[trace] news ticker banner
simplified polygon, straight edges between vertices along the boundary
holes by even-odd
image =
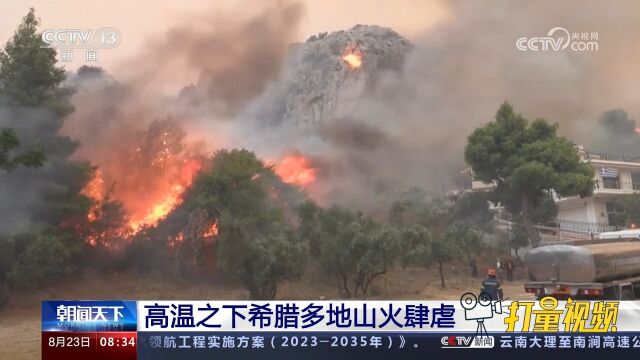
[[[537,301],[492,301],[480,299],[466,293],[459,301],[151,301],[42,301],[42,359],[210,359],[214,356],[234,359],[251,358],[261,355],[283,358],[324,358],[328,355],[362,358],[384,358],[392,355],[415,359],[429,353],[454,349],[517,351],[584,351],[611,350],[640,355],[640,301],[558,301],[550,297]]]

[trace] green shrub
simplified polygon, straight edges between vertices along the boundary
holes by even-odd
[[[21,288],[33,288],[42,284],[46,281],[60,276],[67,275],[77,268],[77,264],[80,258],[84,244],[72,236],[65,234],[46,233],[32,237],[22,236],[15,239],[16,259],[8,275],[11,285]]]

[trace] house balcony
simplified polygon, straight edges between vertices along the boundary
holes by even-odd
[[[594,181],[593,195],[618,195],[631,194],[636,192],[640,192],[640,182],[623,181],[616,179],[598,179]]]
[[[593,162],[603,162],[626,163],[631,163],[640,164],[640,156],[634,155],[610,154],[601,153],[597,153],[582,151],[581,155],[583,159],[592,161]]]

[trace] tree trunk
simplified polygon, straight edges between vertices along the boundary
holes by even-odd
[[[511,240],[513,244],[513,249],[514,247],[516,257],[518,257],[518,250],[519,246],[518,242],[517,233],[515,233],[515,227],[510,227]]]
[[[529,216],[529,201],[526,195],[523,193],[522,200],[522,222],[528,237],[529,237],[532,247],[536,247],[539,245],[540,239],[538,231],[535,229],[534,225]]]
[[[439,271],[441,283],[441,287],[444,288],[446,288],[443,272],[443,266],[442,261],[438,261],[439,267]]]
[[[364,282],[362,287],[363,293],[364,295],[368,295],[368,290],[370,286],[374,279],[384,274],[385,278],[385,287],[386,289],[386,269],[385,271],[381,271],[370,275]]]

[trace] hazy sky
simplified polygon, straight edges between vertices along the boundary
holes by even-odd
[[[368,206],[373,192],[417,186],[440,192],[450,187],[450,181],[464,166],[463,151],[467,136],[477,126],[492,119],[498,106],[506,99],[528,118],[542,117],[560,124],[560,133],[582,144],[601,128],[595,125],[604,111],[622,108],[634,119],[640,118],[640,94],[637,90],[640,77],[640,48],[638,44],[640,4],[637,0],[606,2],[598,0],[367,0],[309,0],[292,5],[293,0],[165,0],[41,0],[30,3],[23,0],[0,0],[0,44],[8,39],[30,6],[35,7],[43,29],[117,27],[124,40],[117,49],[101,50],[99,64],[118,80],[118,87],[88,84],[74,99],[75,113],[65,120],[65,131],[84,145],[85,159],[99,165],[110,164],[111,144],[122,144],[120,133],[144,129],[152,119],[177,113],[190,136],[207,144],[208,148],[243,147],[256,151],[260,157],[276,159],[295,151],[314,158],[318,164],[327,164],[326,179],[331,199]],[[317,82],[304,79],[325,76],[311,59],[307,64],[287,64],[290,43],[304,40],[313,34],[348,29],[359,23],[390,27],[416,45],[397,72],[379,72],[374,91],[351,94],[342,80],[349,78],[339,66],[325,73],[339,81]],[[321,131],[301,133],[295,122],[280,124],[290,103],[309,106],[304,97],[297,97],[299,83],[310,99],[330,91],[359,106],[347,116],[325,121],[347,127],[336,127],[337,134],[353,126],[355,139],[375,128],[377,153],[360,146],[344,146]],[[536,39],[559,27],[571,35],[572,45],[586,45],[587,37],[598,42],[597,51],[552,50],[546,51],[525,51],[516,46],[518,38]],[[339,64],[337,49],[327,47],[322,64]],[[188,98],[189,94],[204,99],[197,107]],[[65,67],[71,71],[85,62],[80,61]]]
[[[21,18],[28,12],[29,7],[35,7],[37,16],[42,20],[42,29],[57,28],[93,29],[103,27],[116,27],[121,31],[123,41],[117,49],[100,51],[99,65],[111,70],[120,61],[133,54],[147,41],[151,41],[156,37],[163,36],[172,25],[187,22],[204,14],[222,13],[228,16],[247,17],[259,11],[268,3],[272,4],[275,2],[256,0],[218,0],[214,1],[200,0],[177,1],[173,0],[82,0],[0,0],[0,44],[4,44],[12,35]],[[358,0],[308,0],[302,2],[305,6],[305,14],[296,37],[301,41],[318,32],[346,29],[356,24],[373,24],[390,27],[410,39],[441,20],[446,16],[444,7],[440,1],[430,0],[396,0],[392,1]],[[66,68],[73,70],[84,63],[84,59],[77,61],[85,53],[74,53],[76,60],[71,64],[66,64]]]

